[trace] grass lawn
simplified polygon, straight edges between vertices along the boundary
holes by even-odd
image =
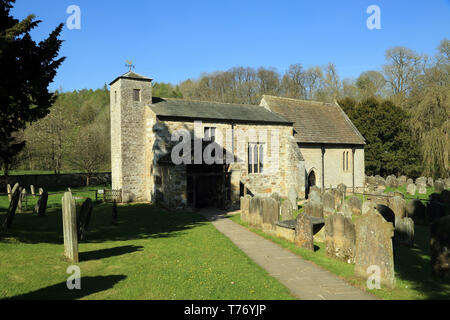
[[[0,298],[29,299],[260,299],[293,299],[288,290],[252,261],[227,238],[215,229],[213,225],[195,213],[172,213],[151,205],[139,204],[119,206],[119,225],[111,225],[111,204],[97,204],[94,209],[87,240],[79,245],[81,277],[81,290],[68,290],[66,286],[68,262],[63,258],[62,220],[60,206],[62,194],[50,194],[48,214],[44,217],[39,217],[27,212],[16,215],[11,230],[0,232]],[[4,220],[8,202],[6,196],[0,196],[0,223]],[[93,192],[85,191],[90,188],[72,190],[75,196],[94,196]]]
[[[415,243],[413,248],[403,247],[394,247],[394,262],[396,277],[396,288],[392,290],[385,288],[371,290],[367,289],[365,281],[354,277],[354,265],[341,262],[326,256],[325,245],[322,243],[315,242],[317,249],[315,252],[300,248],[289,242],[283,239],[268,235],[257,229],[249,228],[252,231],[274,242],[298,255],[335,274],[352,284],[377,296],[384,299],[412,299],[416,300],[427,299],[450,299],[450,280],[445,280],[435,277],[431,274],[430,251],[429,243],[430,243],[429,227],[416,225],[415,228]],[[406,188],[401,188],[397,189],[391,188],[386,188],[385,192],[393,191],[397,190],[405,194],[408,202],[412,198],[427,199],[430,194],[435,191],[431,188],[427,188],[427,194],[412,196],[406,194]],[[234,221],[248,228],[248,223],[241,221],[239,213],[229,217]],[[295,212],[295,216],[304,209],[301,208]],[[362,195],[356,195],[361,197],[362,201]]]

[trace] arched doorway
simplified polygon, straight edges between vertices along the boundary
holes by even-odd
[[[306,198],[308,198],[310,190],[311,187],[316,185],[316,177],[314,169],[313,171],[312,169],[308,175]]]

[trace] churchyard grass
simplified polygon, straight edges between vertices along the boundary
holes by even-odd
[[[354,265],[339,261],[331,258],[326,255],[324,243],[314,242],[315,248],[315,252],[300,248],[293,243],[267,234],[255,228],[249,228],[247,223],[240,220],[240,214],[229,215],[230,219],[249,229],[253,232],[263,237],[272,241],[305,259],[333,273],[351,284],[375,295],[383,299],[396,300],[448,299],[450,299],[450,281],[436,277],[431,275],[430,252],[430,238],[428,226],[415,226],[415,243],[413,248],[398,246],[394,246],[394,263],[396,279],[396,289],[391,289],[385,288],[368,290],[365,279],[364,281],[354,276]],[[429,194],[432,193],[430,189]]]
[[[81,280],[81,290],[67,290],[66,282],[70,275],[65,272],[71,264],[63,258],[63,243],[61,207],[61,194],[53,194],[49,189],[50,195],[46,216],[42,217],[27,212],[16,214],[11,230],[0,231],[0,299],[10,298],[23,299],[263,299],[294,299],[286,288],[251,260],[209,222],[198,214],[185,212],[181,213],[169,212],[155,206],[144,204],[122,205],[118,207],[118,223],[114,226],[111,221],[111,204],[97,203],[94,208],[86,240],[79,245]],[[88,191],[94,187],[72,189],[75,197],[95,197],[95,193]],[[4,221],[8,200],[3,194],[0,198],[0,222]],[[35,205],[30,199],[29,209]],[[83,200],[77,200],[78,209]]]

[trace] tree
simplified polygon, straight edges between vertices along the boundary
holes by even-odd
[[[383,75],[376,71],[368,71],[361,73],[356,82],[356,85],[360,91],[360,94],[363,100],[367,99],[371,97],[381,97],[383,94],[383,89],[386,85],[386,81]]]
[[[339,101],[339,103],[366,140],[367,144],[365,148],[365,157],[366,173],[374,175],[378,174],[384,176],[391,174],[405,174],[412,177],[417,177],[422,172],[421,163],[421,156],[419,146],[411,134],[408,124],[408,116],[406,112],[388,100],[378,100],[374,98],[371,98],[359,103],[352,99],[344,99]]]
[[[35,19],[33,14],[21,21],[14,18],[9,14],[15,0],[0,0],[0,129],[0,159],[6,175],[14,158],[25,146],[25,141],[18,138],[17,133],[22,130],[30,123],[46,116],[56,97],[53,93],[48,91],[48,87],[56,75],[56,71],[65,58],[56,58],[62,43],[58,38],[64,24],[59,25],[46,39],[37,44],[31,38],[30,31],[37,27],[41,21]]]

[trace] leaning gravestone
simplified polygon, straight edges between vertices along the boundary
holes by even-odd
[[[412,218],[415,224],[420,225],[425,225],[426,223],[426,208],[424,204],[418,199],[414,199],[407,203],[406,208],[407,216]]]
[[[86,234],[89,226],[91,216],[93,208],[92,200],[88,197],[83,203],[80,209],[79,214],[79,220],[77,216],[77,221],[78,241],[82,241],[86,238]]]
[[[376,209],[373,209],[356,221],[356,236],[355,259],[355,275],[367,279],[371,274],[371,269],[374,267],[379,270],[380,279],[380,283],[390,288],[395,288],[395,283],[394,262],[392,238],[394,234],[394,229],[391,223],[388,223]]]
[[[39,215],[40,216],[44,216],[46,211],[47,204],[48,198],[48,194],[45,190],[39,197],[36,205],[35,205],[33,213],[35,213]]]
[[[297,216],[296,223],[294,241],[297,246],[313,251],[314,251],[313,236],[313,225],[310,217],[304,213],[301,213]]]
[[[409,184],[407,187],[407,193],[410,195],[415,195],[416,193],[416,185],[412,184]]]
[[[35,190],[34,185],[30,185],[30,190],[31,194],[33,197],[34,199],[35,195]]]
[[[298,205],[297,201],[298,197],[297,190],[296,192],[295,188],[291,187],[288,192],[288,199],[289,199],[293,206],[293,210],[298,210]]]
[[[288,198],[281,203],[280,214],[280,221],[292,220],[293,218],[293,207]]]
[[[329,217],[325,222],[325,242],[327,255],[331,257],[348,263],[354,263],[355,243],[355,226],[350,218],[345,217],[342,213],[338,212]]]
[[[401,219],[397,219],[395,225],[394,238],[394,242],[397,244],[408,246],[412,247],[414,243],[414,222],[411,218],[407,217]]]
[[[450,277],[450,216],[446,216],[437,220],[431,224],[430,231],[431,264],[433,274],[437,276],[444,277]]]
[[[23,204],[26,200],[26,189],[21,187],[19,187],[20,195],[18,205],[18,209],[19,213],[22,213],[24,210],[24,206]]]
[[[328,191],[326,191],[323,195],[322,197],[323,201],[323,214],[326,215],[332,215],[335,211],[335,199],[332,193]]]
[[[352,213],[352,216],[360,216],[362,213],[362,205],[361,201],[358,197],[354,196],[351,196],[347,201]]]
[[[270,232],[275,231],[276,227],[276,225],[279,221],[279,202],[274,199],[270,197],[265,197],[267,198],[263,198],[262,209],[262,227],[263,231]]]
[[[445,208],[438,202],[432,201],[427,204],[426,209],[426,216],[428,220],[429,224],[445,216]]]
[[[76,209],[75,201],[70,192],[66,192],[62,198],[63,225],[64,245],[64,256],[68,258],[71,262],[76,263],[78,262],[78,241],[77,232]]]
[[[309,200],[304,203],[304,211],[306,215],[319,218],[323,218],[323,207],[322,203],[313,201],[311,200]]]
[[[20,191],[18,183],[16,183],[12,190],[12,194],[11,199],[3,226],[4,229],[7,229],[11,227],[16,211],[20,197]]]

